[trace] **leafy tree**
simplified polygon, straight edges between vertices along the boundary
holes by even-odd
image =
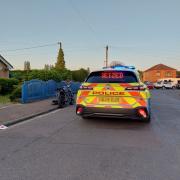
[[[89,73],[88,70],[81,68],[81,69],[73,71],[72,72],[72,77],[74,81],[78,81],[83,82],[87,77]]]
[[[88,66],[87,71],[89,75],[90,72],[90,68]]]
[[[0,78],[0,94],[4,94],[2,95],[10,93],[13,91],[15,85],[18,85],[18,80],[16,79],[11,78],[9,79],[4,78]]]
[[[180,78],[180,71],[177,71],[177,77]]]
[[[122,62],[118,61],[113,61],[110,63],[110,67],[113,66],[119,66],[126,65]]]
[[[141,79],[142,82],[143,80],[143,71],[138,70],[140,79]]]
[[[60,48],[58,54],[57,61],[55,65],[56,70],[57,69],[61,69],[59,70],[65,69],[65,66],[64,53],[60,42]]]
[[[25,61],[24,64],[24,70],[26,71],[30,71],[31,70],[31,66],[29,61]]]
[[[10,77],[13,78],[14,78],[21,82],[24,81],[26,76],[27,72],[23,70],[12,70],[14,71],[10,71]]]
[[[49,65],[50,70],[53,70],[54,68],[54,66],[53,65]]]
[[[44,66],[44,70],[50,70],[54,69],[54,66],[53,65],[45,64]]]
[[[47,64],[44,65],[44,70],[49,70],[49,65]]]

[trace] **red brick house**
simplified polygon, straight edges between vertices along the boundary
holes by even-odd
[[[6,60],[0,55],[0,78],[9,78],[9,70],[13,68],[13,66]]]
[[[164,78],[176,78],[176,69],[170,67],[163,64],[158,64],[148,69],[143,72],[143,81],[146,81],[155,82],[159,79]]]

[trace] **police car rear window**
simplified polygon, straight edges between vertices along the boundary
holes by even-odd
[[[134,72],[128,71],[98,71],[96,72],[92,72],[88,77],[86,81],[86,82],[91,83],[134,83],[138,82],[138,79]]]

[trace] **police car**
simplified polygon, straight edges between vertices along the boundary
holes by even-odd
[[[136,71],[135,67],[131,66],[114,66],[109,68],[104,68],[98,71],[91,72],[85,81],[81,86],[79,90],[77,95],[76,106],[76,114],[84,118],[89,117],[95,116],[102,117],[115,117],[122,118],[139,119],[150,123],[151,116],[150,107],[150,93],[146,85],[141,82],[139,76],[138,72]]]

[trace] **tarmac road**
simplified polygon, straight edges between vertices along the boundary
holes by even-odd
[[[180,90],[152,90],[152,122],[149,124],[130,120],[108,119],[95,119],[83,120],[75,115],[75,109],[73,106],[58,110],[51,113],[11,127],[6,130],[0,130],[0,180],[180,180]]]

